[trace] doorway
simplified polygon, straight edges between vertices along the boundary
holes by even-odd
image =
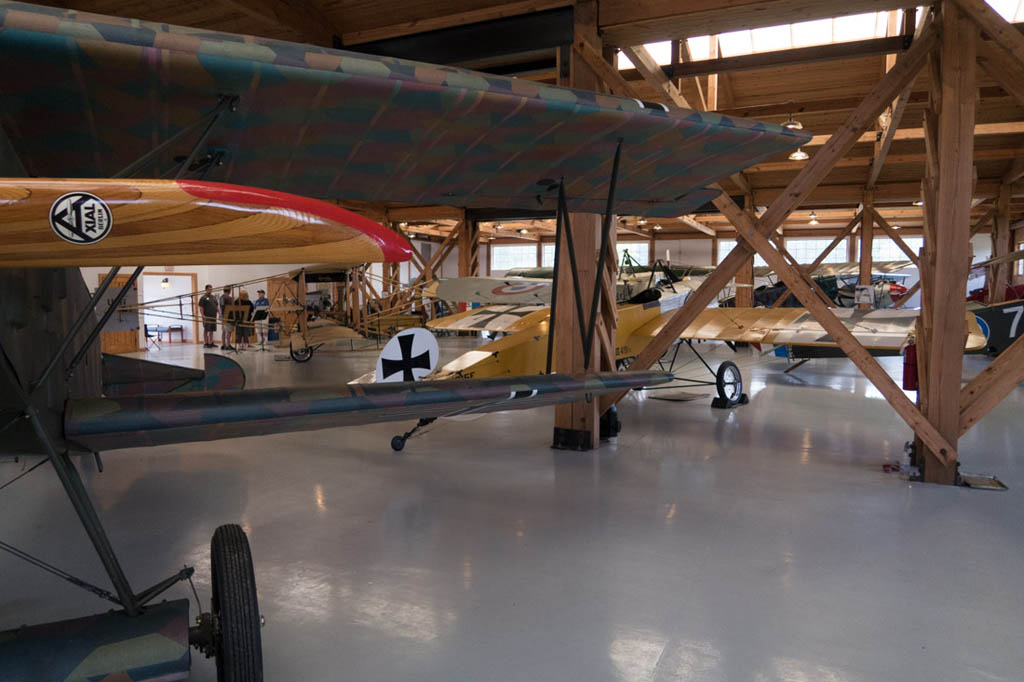
[[[180,272],[144,272],[141,278],[142,282],[140,300],[145,303],[142,312],[142,323],[153,329],[159,329],[165,342],[171,341],[168,327],[182,327],[181,341],[189,343],[196,343],[199,336],[199,328],[196,295],[198,278],[196,273]],[[174,340],[178,340],[176,330]]]

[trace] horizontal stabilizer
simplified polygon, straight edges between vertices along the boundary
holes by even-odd
[[[216,354],[204,354],[205,370],[162,363],[119,355],[103,354],[103,394],[108,397],[126,397],[144,394],[219,390],[241,390],[245,384],[245,375],[240,365],[229,357]]]

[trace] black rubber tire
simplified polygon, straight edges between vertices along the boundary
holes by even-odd
[[[739,402],[743,394],[742,376],[738,367],[733,361],[724,361],[719,366],[716,373],[716,387],[719,398],[730,405],[734,405]],[[736,387],[734,391],[732,387]]]
[[[261,616],[259,610],[251,555],[248,541],[242,528],[234,523],[217,527],[211,542],[212,613],[219,626],[215,654],[218,682],[263,682],[261,634]]]
[[[395,452],[399,452],[403,450],[405,443],[406,439],[402,436],[397,435],[392,438],[391,443],[391,447]]]
[[[304,348],[296,350],[290,346],[290,357],[296,362],[301,363],[308,362],[312,357],[314,352],[313,348],[308,346]]]

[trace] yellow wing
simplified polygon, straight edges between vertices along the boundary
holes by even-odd
[[[832,347],[837,345],[810,313],[801,308],[755,309],[717,308],[703,310],[692,324],[681,334],[680,338],[789,345]],[[900,350],[908,343],[916,325],[917,311],[891,310],[861,310],[841,308],[832,310],[861,344],[872,350]],[[672,314],[664,313],[657,318],[638,328],[630,338],[629,345],[635,348],[641,348],[662,329]],[[973,313],[967,312],[966,317],[968,335],[965,344],[965,350],[975,350],[984,346],[985,338]]]
[[[428,328],[438,330],[479,331],[487,331],[512,333],[533,327],[542,321],[547,320],[549,313],[548,307],[543,305],[488,305],[432,320],[426,324]]]

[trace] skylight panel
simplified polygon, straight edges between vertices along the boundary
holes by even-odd
[[[692,37],[687,39],[687,45],[692,61],[702,61],[710,58],[710,36],[705,35],[703,36]]]
[[[874,37],[878,38],[887,37],[888,35],[888,12],[877,12],[875,16],[875,26]],[[900,21],[897,25],[901,25],[902,17],[900,17]],[[898,12],[902,15],[902,11]]]
[[[986,0],[991,7],[1007,21],[1014,21],[1019,8],[1019,0]]]
[[[666,40],[658,42],[645,44],[644,46],[658,65],[668,65],[671,61],[671,41]]]
[[[752,47],[754,52],[764,52],[788,49],[792,47],[792,38],[789,24],[777,26],[760,28],[751,30]]]
[[[811,21],[795,23],[791,25],[792,31],[792,43],[794,48],[818,45],[827,44],[832,42],[832,19],[821,19]]]
[[[833,31],[832,42],[837,43],[869,39],[875,37],[877,12],[841,17],[836,17],[833,21]]]
[[[719,48],[723,57],[731,57],[741,55],[751,54],[753,50],[750,29],[741,30],[725,33],[719,35]]]
[[[671,41],[659,41],[659,42],[643,44],[644,46],[658,65],[668,65],[671,61]],[[635,68],[633,64],[626,55],[620,51],[616,53],[616,68],[620,70]]]

